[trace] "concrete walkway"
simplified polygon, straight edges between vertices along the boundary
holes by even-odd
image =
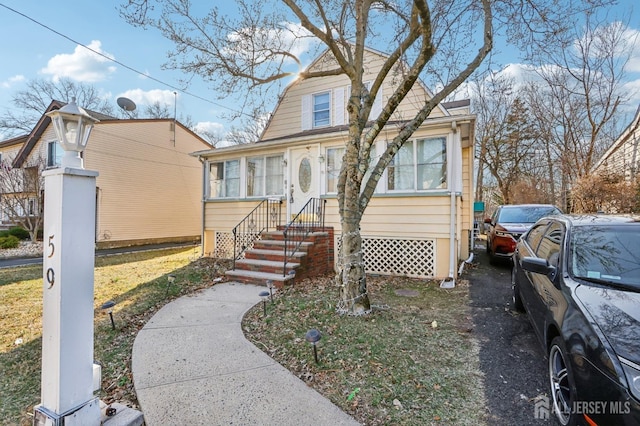
[[[265,287],[230,283],[224,283],[174,301],[159,310],[138,334],[133,345],[132,368],[136,392],[147,426],[172,425],[359,425],[355,420],[246,340],[241,329],[241,321],[245,312],[261,300],[258,295]]]

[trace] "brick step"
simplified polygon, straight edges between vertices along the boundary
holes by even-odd
[[[280,273],[277,274],[253,271],[235,270],[230,270],[225,273],[229,280],[246,284],[251,284],[264,286],[266,287],[267,280],[271,280],[273,284],[276,288],[283,288],[286,284],[288,282],[294,279],[294,275],[290,275],[284,276]]]
[[[269,261],[284,262],[284,250],[275,250],[257,249],[253,249],[245,252],[245,259],[264,260]],[[300,263],[300,259],[306,256],[306,252],[296,252],[288,259],[296,263]]]
[[[285,242],[280,240],[265,240],[264,239],[255,241],[253,247],[254,249],[271,250],[278,250],[283,251],[285,246]],[[314,244],[310,242],[302,242],[298,248],[298,250],[305,251]],[[291,250],[297,246],[297,242],[290,242],[288,245],[288,249]]]
[[[260,272],[282,274],[283,270],[284,261],[277,261],[254,259],[245,259],[235,261],[235,269],[239,270]],[[300,263],[287,262],[286,268],[286,272],[295,271],[300,265]]]
[[[277,240],[284,241],[284,234],[282,230],[276,231],[269,231],[264,233],[261,237],[262,240]],[[294,241],[298,241],[302,240],[303,235],[298,233],[290,233],[289,236],[290,240]],[[322,234],[322,233],[326,234],[326,232],[319,231],[309,232],[308,236],[312,236],[318,234]]]

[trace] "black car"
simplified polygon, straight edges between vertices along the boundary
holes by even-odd
[[[550,385],[550,398],[549,405],[562,425],[640,425],[640,216],[558,215],[541,219],[519,240],[513,258],[512,281],[514,307],[526,311],[535,331],[547,354]]]
[[[515,205],[502,205],[497,208],[490,218],[485,219],[485,223],[488,224],[487,241],[487,245],[486,249],[492,264],[498,259],[503,259],[510,260],[514,252],[517,241],[523,233],[527,231],[536,221],[545,216],[563,213],[556,207],[549,204],[517,204]]]

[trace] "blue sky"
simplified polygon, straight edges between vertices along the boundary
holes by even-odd
[[[2,65],[0,69],[0,110],[9,107],[12,94],[23,88],[26,81],[37,78],[54,79],[58,77],[74,77],[92,85],[100,90],[116,106],[116,97],[125,96],[135,101],[139,106],[151,104],[155,101],[163,102],[173,108],[175,87],[180,87],[178,71],[167,71],[160,69],[166,58],[166,52],[173,49],[172,43],[166,40],[155,31],[136,28],[129,25],[119,16],[117,7],[120,2],[67,0],[52,1],[20,0],[0,0],[0,32]],[[222,131],[229,130],[230,125],[222,115],[229,112],[223,103],[216,98],[214,90],[195,79],[187,90],[198,97],[177,91],[177,117],[190,116],[194,123],[199,123],[202,128]],[[629,16],[632,30],[640,31],[640,5],[634,6],[637,0],[623,0],[611,13]],[[88,45],[119,62],[115,63],[95,55],[65,38],[6,8],[13,9],[80,43]],[[636,81],[631,85],[640,91],[640,46],[638,46],[632,76]],[[504,56],[503,64],[515,61],[515,56]],[[633,109],[637,108],[640,97],[636,97]]]

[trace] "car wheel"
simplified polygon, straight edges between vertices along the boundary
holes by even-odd
[[[512,292],[512,300],[514,309],[519,312],[524,312],[525,310],[523,303],[521,298],[520,291],[516,276],[516,269],[515,264],[512,268],[511,278]]]
[[[576,399],[575,388],[572,371],[570,366],[567,362],[566,351],[563,340],[559,337],[555,337],[552,341],[549,353],[549,374],[551,393],[553,404],[553,410],[560,423],[564,426],[573,426],[577,424],[578,416],[572,411],[573,403]]]

